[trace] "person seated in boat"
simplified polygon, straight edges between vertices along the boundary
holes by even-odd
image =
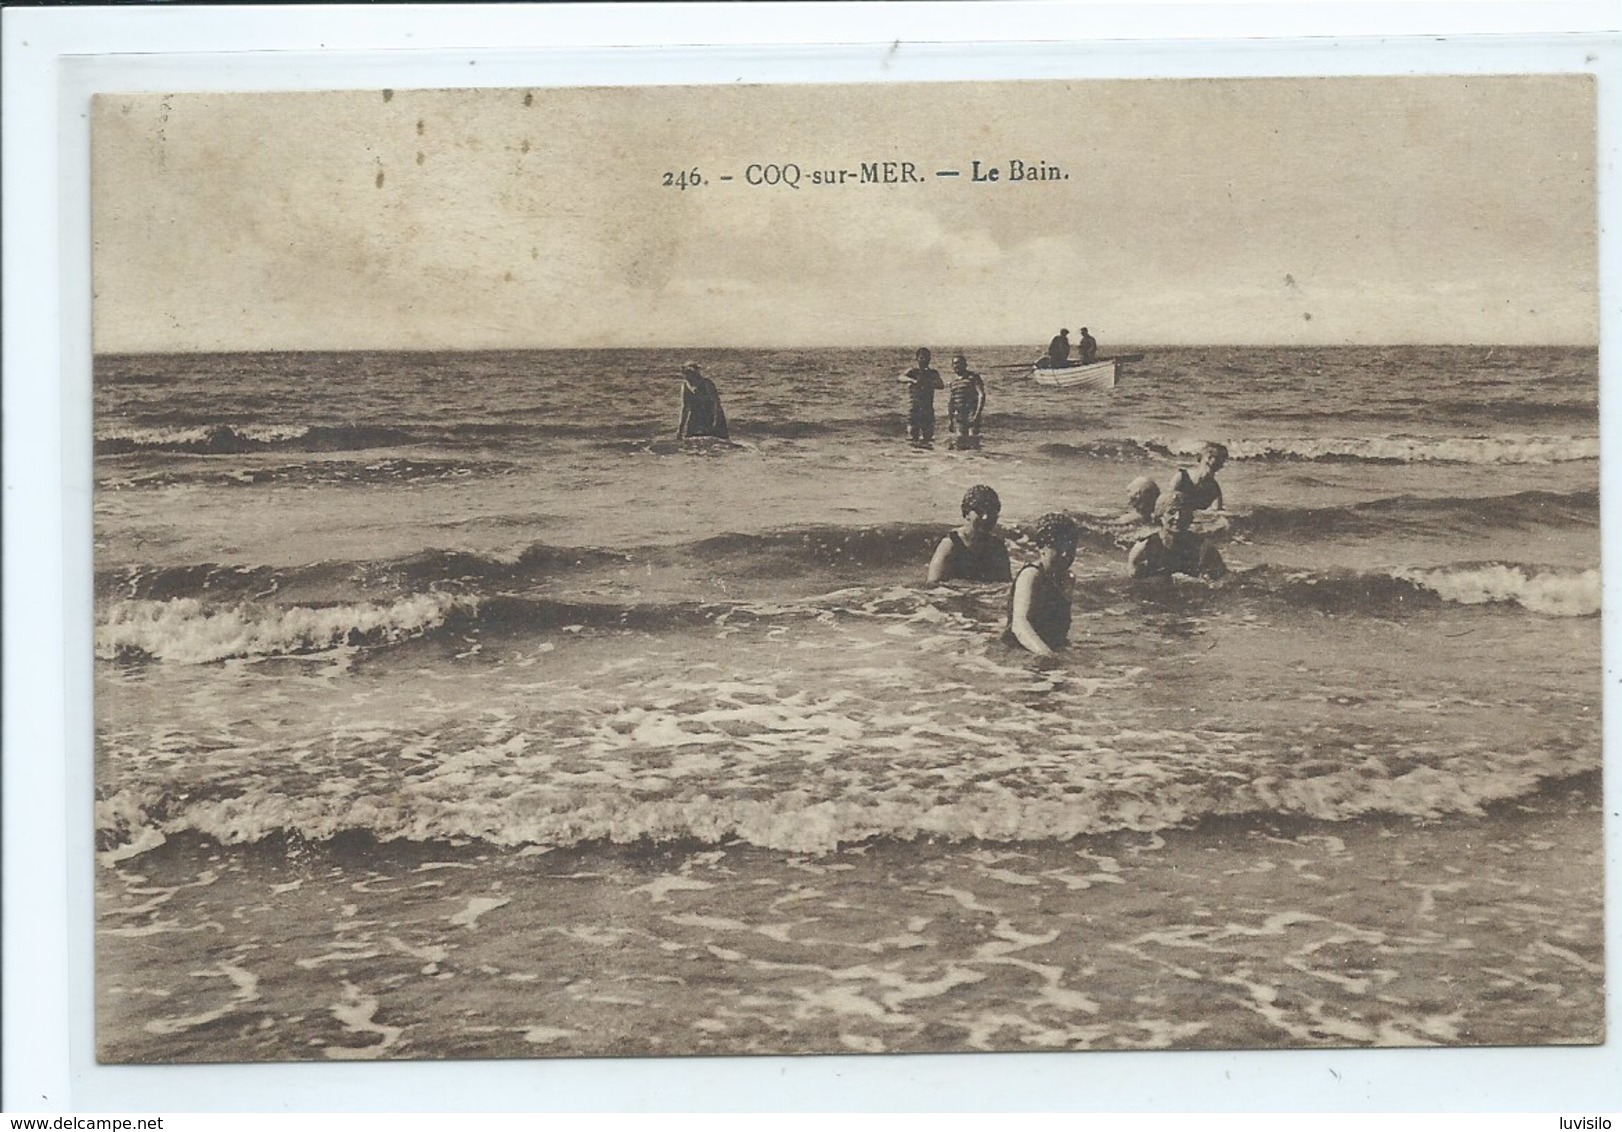
[[[1213,509],[1224,510],[1223,494],[1215,476],[1226,464],[1229,450],[1221,443],[1207,442],[1201,449],[1198,462],[1192,472],[1186,468],[1180,468],[1171,490],[1183,494],[1189,506],[1195,510]]]
[[[1012,574],[1005,541],[995,532],[1001,507],[997,492],[987,485],[977,483],[967,491],[960,506],[964,521],[962,526],[949,532],[937,547],[928,568],[927,581],[933,583],[954,579],[981,582],[1008,582]]]
[[[1048,513],[1037,520],[1030,537],[1038,552],[1038,561],[1023,565],[1010,588],[1007,616],[1003,639],[1007,644],[1020,646],[1040,656],[1050,656],[1067,646],[1072,617],[1069,593],[1070,574],[1079,539],[1080,529],[1071,517],[1062,513]]]
[[[1045,368],[1061,368],[1069,366],[1072,348],[1069,338],[1068,328],[1062,328],[1060,332],[1050,341],[1045,358]]]
[[[1098,347],[1096,340],[1092,337],[1086,327],[1081,327],[1078,347],[1080,364],[1085,365],[1093,364],[1097,361]]]
[[[1194,508],[1182,492],[1174,491],[1160,499],[1156,507],[1160,529],[1134,544],[1128,555],[1128,573],[1133,578],[1170,577],[1177,574],[1210,579],[1220,578],[1228,572],[1219,552],[1204,537],[1189,530]]]
[[[1152,524],[1155,520],[1155,509],[1161,493],[1159,486],[1154,479],[1146,475],[1140,475],[1130,482],[1127,488],[1127,501],[1128,511],[1122,518],[1126,522],[1139,521],[1146,524]]]
[[[939,372],[931,366],[932,354],[928,348],[919,348],[915,354],[916,365],[902,374],[899,380],[909,386],[910,403],[909,424],[909,439],[916,442],[933,440],[935,429],[934,393],[946,387]]]
[[[697,363],[689,361],[682,368],[681,408],[677,435],[678,439],[701,437],[728,438],[728,426],[717,387],[710,379],[703,375]]]
[[[952,366],[954,375],[949,391],[948,406],[949,429],[955,434],[957,448],[971,448],[977,443],[981,419],[986,402],[986,387],[982,375],[969,369],[966,357],[961,351],[954,355]]]

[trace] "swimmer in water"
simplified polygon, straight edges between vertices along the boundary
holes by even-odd
[[[1219,511],[1224,509],[1223,493],[1215,477],[1228,461],[1228,449],[1220,443],[1208,442],[1201,449],[1198,463],[1191,474],[1187,468],[1180,469],[1171,489],[1172,493],[1181,493],[1185,498],[1186,505],[1193,510],[1201,510],[1213,507]]]
[[[931,365],[932,353],[926,348],[919,348],[915,354],[916,365],[901,375],[899,381],[908,386],[910,406],[909,417],[909,440],[922,444],[933,440],[936,423],[934,404],[934,393],[946,387],[939,372]]]
[[[1010,589],[1007,622],[1003,638],[1006,643],[1018,645],[1040,656],[1051,656],[1067,646],[1072,617],[1069,593],[1069,571],[1074,561],[1080,530],[1076,522],[1064,513],[1049,513],[1039,518],[1032,532],[1032,540],[1038,551],[1038,561],[1022,566]]]
[[[997,493],[988,485],[976,484],[962,497],[961,510],[965,521],[962,526],[949,532],[939,543],[929,564],[927,580],[931,583],[956,579],[985,582],[1009,582],[1011,574],[1010,562],[1005,542],[995,531],[1001,507]]]
[[[1156,504],[1160,496],[1160,489],[1156,481],[1147,475],[1136,477],[1128,486],[1127,492],[1128,513],[1122,518],[1129,521],[1138,520],[1146,524],[1153,524],[1155,517]]]
[[[1226,566],[1217,550],[1205,538],[1189,530],[1194,510],[1183,493],[1174,491],[1161,499],[1156,509],[1161,529],[1134,544],[1128,556],[1128,572],[1132,578],[1170,577],[1175,574],[1212,579],[1220,578],[1226,574]]]
[[[966,357],[961,351],[954,355],[952,366],[954,376],[949,388],[948,409],[948,427],[954,434],[953,446],[962,450],[978,446],[980,424],[986,402],[986,387],[982,375],[968,368]]]

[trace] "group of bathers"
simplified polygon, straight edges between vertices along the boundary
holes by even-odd
[[[1002,502],[993,488],[978,483],[965,492],[961,506],[964,523],[941,539],[931,560],[927,575],[929,583],[952,580],[1010,583],[1003,639],[1038,654],[1050,654],[1067,645],[1071,619],[1069,577],[1082,529],[1072,517],[1059,511],[1042,515],[1026,532],[1037,557],[1013,573],[1005,540],[997,531]],[[1203,446],[1196,469],[1179,469],[1170,491],[1162,493],[1156,481],[1141,476],[1128,486],[1129,520],[1155,523],[1157,527],[1133,541],[1127,560],[1128,574],[1136,579],[1181,575],[1214,580],[1226,574],[1226,567],[1214,544],[1190,529],[1195,511],[1222,506],[1222,493],[1215,477],[1228,458],[1225,446],[1213,443]]]

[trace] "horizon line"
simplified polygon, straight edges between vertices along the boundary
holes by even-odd
[[[91,350],[92,358],[129,356],[384,353],[411,354],[475,354],[602,351],[655,352],[843,350],[893,350],[910,354],[922,347],[907,343],[873,343],[841,344],[824,343],[773,345],[674,344],[668,345],[605,345],[439,346],[183,347]],[[1111,349],[1268,349],[1326,350],[1333,349],[1446,348],[1527,349],[1598,349],[1601,342],[1546,341],[1528,342],[1456,341],[1417,341],[1316,343],[1252,342],[1126,342]],[[983,343],[970,341],[949,349],[930,347],[933,356],[948,356],[957,349],[1034,351],[1037,357],[1043,356],[1043,346],[1026,343]]]

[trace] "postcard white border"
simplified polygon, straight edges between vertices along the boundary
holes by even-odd
[[[1618,592],[1617,397],[1622,268],[1617,245],[1617,158],[1622,152],[1622,44],[1613,3],[1267,4],[971,3],[12,9],[4,11],[5,398],[4,1091],[5,1111],[851,1110],[1562,1111],[1622,1110],[1622,1022],[1614,946],[1606,1001],[1612,1039],[1602,1048],[1040,1054],[125,1067],[95,1065],[91,1013],[89,231],[87,95],[94,90],[325,89],[715,82],[883,82],[955,79],[1287,74],[1489,73],[1588,70],[1599,76],[1602,227],[1602,514],[1606,592]],[[1622,940],[1615,671],[1606,665],[1607,940]],[[1616,618],[1606,616],[1606,661],[1619,655]]]

